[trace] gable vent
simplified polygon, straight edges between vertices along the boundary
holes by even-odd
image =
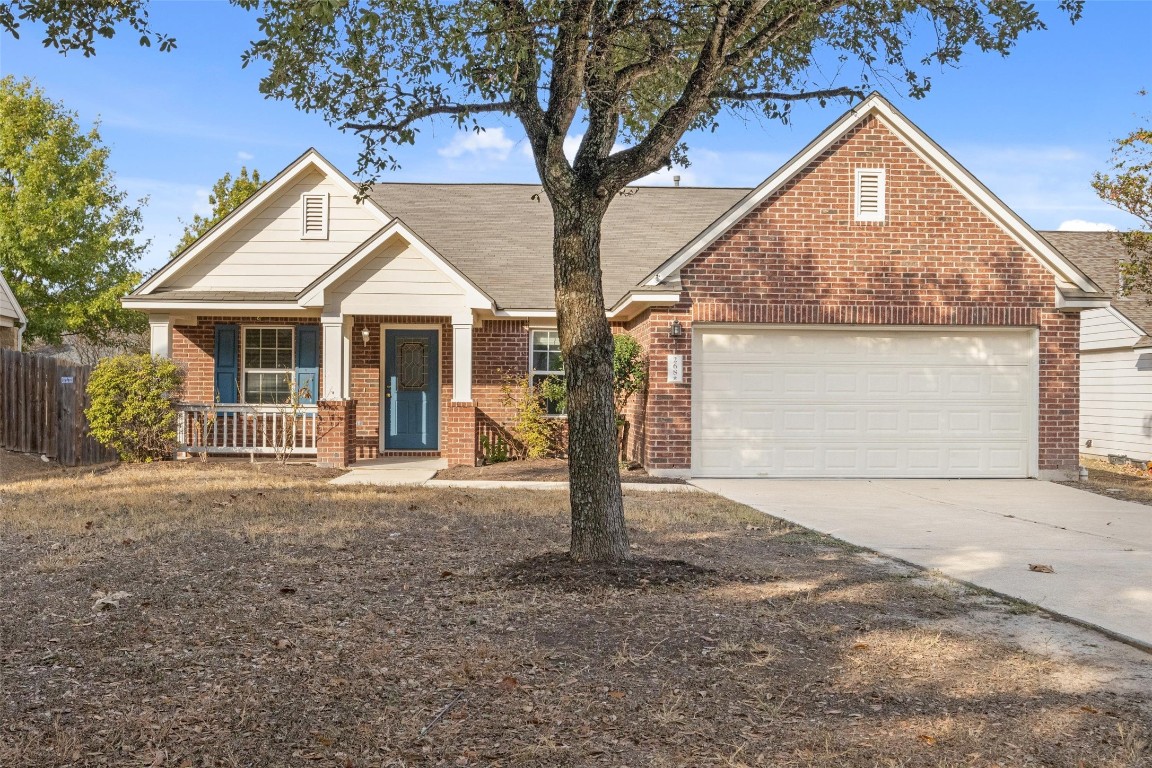
[[[328,194],[304,194],[302,198],[302,239],[328,239]]]
[[[860,168],[855,170],[855,220],[865,222],[881,222],[885,220],[885,170]]]

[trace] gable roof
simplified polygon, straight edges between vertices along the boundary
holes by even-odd
[[[278,193],[296,180],[313,171],[318,171],[331,180],[351,196],[358,194],[360,187],[331,164],[314,148],[310,148],[201,236],[144,281],[130,295],[135,297],[151,294],[162,286],[164,281],[178,272],[242,224],[248,215],[276,197]],[[392,218],[374,203],[366,199],[364,207],[384,225]]]
[[[1103,289],[1112,295],[1111,306],[1119,312],[1147,336],[1152,334],[1152,297],[1145,295],[1121,295],[1119,274],[1120,264],[1128,258],[1126,250],[1122,243],[1109,232],[1087,231],[1043,231],[1039,233],[1069,258]]]
[[[551,309],[554,305],[552,253],[553,212],[539,185],[517,184],[424,184],[388,183],[375,185],[369,194],[382,208],[403,221],[449,263],[476,283],[503,309]],[[666,259],[748,193],[746,188],[631,187],[612,202],[605,217],[600,247],[605,301],[609,308],[638,286],[654,264]]]
[[[27,324],[27,318],[15,296],[11,288],[2,275],[0,275],[0,299],[5,300],[0,303],[0,307],[8,305],[14,314],[9,314],[5,311],[2,316],[9,317],[14,317],[22,326]]]
[[[949,181],[978,208],[1038,259],[1062,285],[1080,298],[1084,295],[1102,295],[1100,289],[1081,271],[1001,201],[977,179],[878,93],[874,93],[846,112],[819,136],[721,217],[650,274],[646,281],[646,285],[658,285],[672,277],[686,264],[809,166],[829,148],[870,116],[876,116],[926,162]]]

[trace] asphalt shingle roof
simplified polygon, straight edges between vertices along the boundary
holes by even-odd
[[[1152,328],[1152,297],[1142,294],[1124,296],[1120,295],[1119,264],[1127,258],[1124,246],[1108,232],[1043,231],[1039,233],[1076,265],[1094,282],[1112,297],[1111,302],[1114,307],[1149,335]]]
[[[373,186],[370,195],[387,213],[404,221],[415,233],[504,308],[547,309],[554,307],[552,259],[553,218],[551,208],[539,185],[499,184],[416,184],[390,183]],[[750,192],[746,188],[636,187],[613,201],[604,221],[601,252],[605,301],[610,308],[650,273]]]

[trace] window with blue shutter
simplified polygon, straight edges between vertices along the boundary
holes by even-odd
[[[216,400],[221,403],[238,403],[239,357],[239,333],[238,326],[229,324],[216,325],[214,349],[215,369],[214,386]]]
[[[296,377],[295,386],[300,395],[300,404],[314,404],[317,400],[319,393],[319,327],[314,325],[301,325],[296,327]]]

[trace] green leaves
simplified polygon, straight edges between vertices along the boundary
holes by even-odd
[[[25,340],[58,343],[64,334],[78,334],[97,344],[110,335],[139,331],[147,326],[143,315],[120,308],[119,298],[131,290],[142,276],[133,268],[147,244],[135,242],[141,230],[140,200],[134,206],[115,185],[107,164],[108,150],[101,143],[97,128],[83,134],[75,115],[49,99],[29,82],[7,77],[0,80],[0,269],[29,317]]]
[[[167,52],[175,48],[175,39],[151,30],[146,9],[147,0],[0,0],[0,28],[19,39],[18,30],[22,22],[30,21],[42,25],[44,29],[43,45],[65,53],[78,50],[86,57],[95,54],[95,36],[109,39],[115,36],[118,26],[125,25],[139,34],[139,45],[150,48],[153,36],[162,52]]]
[[[123,461],[142,462],[162,459],[172,456],[176,434],[174,403],[179,399],[183,383],[183,370],[170,359],[145,355],[121,355],[101,360],[91,375],[87,389],[91,406],[85,411],[91,435],[102,444],[114,448]]]
[[[176,256],[209,230],[262,187],[265,183],[260,177],[259,171],[253,170],[250,177],[247,168],[243,166],[234,180],[230,173],[226,173],[214,184],[208,200],[213,209],[209,216],[194,215],[192,222],[186,223],[181,239],[174,248],[171,255]]]
[[[1121,266],[1123,277],[1121,292],[1127,294],[1135,292],[1152,293],[1152,128],[1139,128],[1116,142],[1112,159],[1112,174],[1096,173],[1092,182],[1093,187],[1104,201],[1138,218],[1143,224],[1143,229],[1136,229],[1114,235],[1125,245],[1129,260]]]

